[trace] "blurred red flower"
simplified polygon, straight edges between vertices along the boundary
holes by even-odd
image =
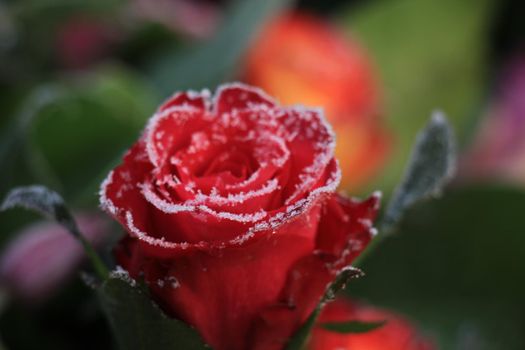
[[[339,299],[334,302],[329,304],[324,308],[322,313],[312,334],[307,347],[308,350],[429,350],[436,349],[432,342],[421,335],[414,326],[402,317],[387,311],[341,299]],[[321,328],[321,324],[327,322],[342,322],[345,321],[352,321],[375,322],[386,321],[385,325],[371,331],[364,333],[341,334]]]
[[[134,277],[143,276],[156,300],[168,313],[193,325],[215,350],[281,349],[314,309],[331,281],[361,253],[375,232],[372,225],[379,206],[379,195],[374,195],[364,201],[349,199],[335,193],[341,174],[333,155],[334,139],[330,128],[319,111],[304,108],[283,108],[260,89],[240,84],[221,85],[212,99],[208,91],[177,93],[160,107],[141,137],[126,155],[121,165],[111,172],[101,189],[102,206],[125,227],[129,234],[116,249],[117,261]]]
[[[300,104],[312,107],[322,107],[328,119],[332,124],[338,137],[336,153],[343,172],[342,187],[354,189],[366,182],[383,164],[390,145],[389,138],[379,118],[380,108],[380,90],[370,59],[356,41],[345,37],[342,33],[320,19],[309,15],[295,13],[285,15],[274,20],[264,29],[248,52],[242,77],[245,81],[261,87],[276,97],[285,105]]]

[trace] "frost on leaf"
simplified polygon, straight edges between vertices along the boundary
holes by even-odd
[[[401,218],[403,213],[416,203],[429,197],[436,196],[440,194],[444,187],[453,176],[456,168],[455,142],[451,128],[443,113],[435,111],[426,127],[418,134],[411,157],[402,181],[396,190],[386,210],[383,226],[383,229],[387,232],[393,229]]]

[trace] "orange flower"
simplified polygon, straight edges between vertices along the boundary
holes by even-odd
[[[279,98],[282,104],[288,105],[300,103],[309,106],[322,106],[338,137],[337,157],[340,161],[343,172],[342,187],[353,189],[361,185],[373,175],[383,163],[389,146],[388,137],[379,120],[379,89],[370,59],[356,42],[347,38],[331,26],[315,17],[303,14],[288,14],[271,22],[260,35],[247,55],[245,70],[242,76],[249,83],[260,86],[270,94]]]
[[[410,323],[398,315],[371,307],[355,304],[343,299],[339,299],[325,307],[318,321],[318,325],[314,330],[308,345],[308,350],[425,350],[431,350],[436,348],[429,340],[422,337]],[[366,322],[386,321],[385,325],[374,330],[364,333],[343,334],[330,331],[321,328],[320,324],[327,322],[336,322],[349,321],[354,320]]]

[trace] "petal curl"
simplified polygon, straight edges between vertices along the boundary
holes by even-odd
[[[220,86],[216,92],[214,104],[214,112],[218,115],[236,110],[249,109],[259,106],[274,107],[277,105],[276,101],[262,90],[258,88],[241,83],[233,83],[229,84],[225,84]]]
[[[165,101],[159,108],[159,112],[161,112],[176,106],[179,107],[192,107],[203,110],[208,110],[209,102],[211,94],[209,90],[205,89],[199,92],[194,91],[180,92],[176,93]]]

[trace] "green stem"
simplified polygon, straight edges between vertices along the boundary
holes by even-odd
[[[85,238],[77,228],[74,233],[74,235],[81,244],[83,248],[85,253],[90,261],[95,271],[101,280],[106,280],[109,275],[109,271],[104,263],[98,254],[93,247]]]

